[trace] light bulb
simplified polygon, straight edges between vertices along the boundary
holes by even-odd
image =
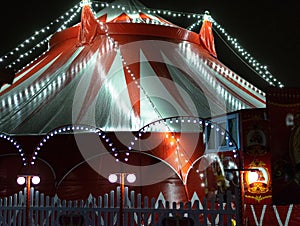
[[[136,180],[136,178],[135,174],[128,174],[126,179],[128,179],[126,180],[130,183],[134,183]]]
[[[23,176],[17,178],[17,182],[20,186],[21,185],[25,184],[26,180],[25,177],[21,177]]]
[[[108,178],[108,180],[112,183],[113,183],[117,182],[118,178],[116,174],[110,174]]]
[[[254,171],[255,172],[250,171],[249,173],[248,171],[248,178],[249,184],[256,182],[258,179],[258,173]]]
[[[33,176],[32,178],[32,182],[35,186],[36,185],[40,183],[40,177],[38,176]]]

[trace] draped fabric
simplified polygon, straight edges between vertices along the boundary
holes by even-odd
[[[99,32],[100,28],[100,26],[95,17],[94,17],[90,7],[88,5],[84,5],[82,9],[81,20],[79,31],[78,40],[79,44],[82,45],[91,43]]]
[[[204,19],[203,24],[199,33],[200,38],[201,42],[206,49],[208,50],[211,55],[217,58],[217,55],[214,42],[214,38],[212,30],[212,22],[208,21],[209,20],[205,20]]]

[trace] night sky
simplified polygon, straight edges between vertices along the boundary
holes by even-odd
[[[187,12],[204,13],[207,9],[212,16],[231,36],[236,38],[239,44],[251,54],[260,63],[268,66],[268,70],[280,81],[286,86],[291,87],[300,87],[299,59],[300,45],[300,0],[254,0],[250,1],[208,0],[189,1],[169,0],[139,0],[146,6],[153,9],[167,9],[182,12]],[[73,0],[64,1],[60,0],[46,0],[42,1],[34,0],[26,1],[6,1],[2,9],[0,24],[2,30],[1,34],[0,55],[2,56],[14,48],[19,44],[32,35],[36,31],[46,26],[72,7],[79,1]],[[261,81],[259,77],[251,72],[231,51],[215,33],[216,49],[219,59],[228,67],[246,79],[264,89],[268,85]],[[183,27],[196,21],[192,20],[183,19],[183,21],[176,21]],[[173,22],[171,17],[163,17]]]

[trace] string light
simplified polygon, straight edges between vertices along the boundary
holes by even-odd
[[[79,14],[81,9],[80,8],[78,4],[75,5],[75,6],[70,9],[64,14],[48,25],[37,31],[30,37],[26,39],[15,48],[4,55],[0,58],[0,63],[2,64],[6,64],[5,68],[6,67],[11,68],[16,68],[16,66],[24,61],[30,57],[36,50],[41,48],[47,44],[52,34],[48,33],[52,31],[52,27],[53,27],[62,22],[62,25],[55,31],[58,32],[66,28]],[[40,37],[45,35],[48,36],[41,41],[40,41],[32,48],[28,50],[26,50],[26,48],[32,45],[36,40],[40,40],[39,36]],[[16,57],[17,57],[15,60],[8,64],[9,60]],[[36,58],[24,67],[21,70],[36,60]],[[68,17],[66,20],[65,16]]]
[[[32,165],[34,165],[37,158],[37,157],[45,144],[51,139],[55,136],[60,134],[81,133],[85,132],[98,134],[99,138],[103,141],[110,147],[112,152],[115,152],[116,148],[113,145],[113,144],[107,136],[105,132],[98,128],[92,126],[82,125],[69,125],[55,129],[48,133],[42,138],[37,146],[34,151],[31,158],[30,163]]]
[[[260,63],[255,59],[251,56],[251,54],[244,49],[238,42],[236,38],[234,38],[227,33],[223,27],[214,20],[213,19],[213,24],[216,29],[226,38],[225,40],[237,51],[236,53],[244,59],[248,64],[256,73],[257,74],[272,86],[277,86],[281,88],[285,86],[273,76],[269,71],[267,66]]]
[[[273,76],[268,69],[267,65],[263,65],[253,58],[250,53],[245,50],[238,42],[237,39],[230,36],[222,26],[216,22],[216,20],[211,17],[210,17],[213,24],[213,28],[217,33],[220,37],[219,32],[226,38],[222,39],[226,44],[231,46],[235,51],[233,52],[236,54],[240,57],[242,58],[243,62],[245,62],[249,68],[250,68],[259,76],[267,82],[272,86],[277,86],[281,88],[285,86]],[[200,26],[203,22],[204,17],[202,17],[196,22],[191,25],[186,29],[191,30],[192,30]]]
[[[140,131],[136,135],[134,139],[140,141],[138,142],[131,142],[131,146],[132,150],[137,149],[135,150],[140,151],[141,146],[139,142],[146,142],[145,138],[148,137],[148,133],[156,131],[156,127],[160,128],[161,133],[161,125],[165,125],[168,129],[171,124],[175,126],[174,124],[184,124],[189,126],[193,126],[191,131],[202,132],[206,150],[201,150],[207,153],[212,152],[216,154],[219,154],[223,152],[229,152],[232,157],[234,162],[239,161],[239,152],[237,152],[238,145],[234,139],[231,136],[219,123],[214,122],[210,120],[205,120],[198,117],[183,116],[179,117],[177,116],[158,120],[147,125],[140,129]],[[188,156],[182,148],[180,148],[180,139],[176,136],[176,132],[171,132],[167,130],[167,132],[165,132],[163,137],[162,144],[170,145],[168,150],[172,150],[172,155],[167,158],[173,158],[173,162],[177,164],[177,168],[174,169],[180,177],[186,178],[184,172],[178,173],[184,166],[190,162],[190,159],[186,157]],[[212,133],[219,138],[220,139],[212,139],[218,141],[226,140],[226,144],[222,143],[215,143],[213,150],[208,150],[208,135]],[[207,186],[207,179],[204,171],[199,171],[199,169],[194,169],[199,175],[201,181],[200,186],[204,188]],[[193,169],[196,162],[191,163],[187,172],[191,169]],[[211,132],[211,130],[215,130],[216,134]],[[182,133],[179,130],[177,134]],[[150,151],[148,150],[141,150],[144,151]],[[193,149],[188,151],[194,151]],[[133,146],[136,144],[136,147]]]
[[[25,154],[20,145],[14,138],[9,135],[4,133],[0,133],[0,139],[4,139],[11,143],[17,150],[22,160],[24,166],[28,165],[27,164],[27,159]]]

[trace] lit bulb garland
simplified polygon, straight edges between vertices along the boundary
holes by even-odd
[[[191,165],[189,170],[194,168],[194,163],[190,162],[190,159],[188,158],[188,154],[185,154],[185,151],[180,148],[180,137],[176,137],[176,134],[181,131],[177,131],[173,128],[172,130],[172,125],[176,127],[176,124],[180,125],[185,124],[189,126],[194,129],[192,131],[200,132],[204,134],[204,141],[206,148],[205,153],[209,153],[209,152],[217,154],[221,152],[225,152],[230,151],[235,162],[240,161],[239,154],[238,150],[239,146],[235,140],[232,137],[229,132],[222,127],[217,123],[210,120],[206,120],[198,117],[182,116],[178,116],[174,117],[166,118],[158,120],[146,125],[138,131],[134,139],[128,146],[130,150],[135,150],[140,151],[141,146],[140,142],[145,142],[144,137],[149,131],[149,133],[157,131],[156,128],[157,125],[161,133],[161,125],[164,125],[167,130],[164,134],[165,134],[164,140],[168,146],[168,141],[171,149],[172,147],[175,152],[174,158],[174,162],[178,164],[175,170],[180,171],[185,164],[190,163]],[[209,135],[208,131],[214,130],[218,137],[226,142],[225,146],[219,143],[213,150],[208,150]],[[198,174],[203,181],[201,185],[203,187],[205,187],[205,175],[197,169],[195,169]],[[177,127],[181,129],[181,126]]]
[[[9,135],[2,133],[0,133],[0,139],[4,139],[11,143],[17,150],[20,155],[24,166],[28,165],[27,164],[27,159],[25,154],[20,145],[14,138]]]
[[[30,163],[32,165],[34,165],[37,158],[37,157],[45,144],[52,138],[57,135],[62,134],[79,133],[83,133],[85,132],[98,134],[99,138],[105,142],[111,149],[112,153],[116,151],[116,149],[113,144],[113,143],[107,136],[105,132],[98,128],[92,126],[82,125],[70,125],[66,126],[55,129],[47,134],[42,138],[37,146],[34,151],[31,158]]]
[[[5,64],[5,67],[12,68],[16,68],[17,65],[24,61],[31,56],[31,54],[39,48],[41,48],[46,44],[47,44],[51,36],[51,34],[49,35],[43,40],[39,42],[32,49],[28,50],[25,49],[34,43],[37,39],[38,40],[40,36],[43,36],[48,34],[56,24],[59,24],[62,20],[63,24],[55,31],[60,31],[66,28],[76,17],[80,12],[80,8],[78,4],[77,4],[69,10],[64,14],[58,18],[53,22],[38,31],[37,31],[29,38],[28,38],[11,51],[4,55],[0,58],[0,62],[1,64]],[[16,54],[20,55],[14,60],[8,64],[11,58],[14,58],[18,55]],[[28,64],[25,67],[34,62],[37,58],[36,59],[32,61]],[[69,17],[66,21],[65,17]],[[22,51],[26,51],[27,52],[22,52]]]
[[[40,48],[48,43],[50,36],[43,40],[31,49],[28,51],[18,56],[20,57],[18,58],[14,61],[5,67],[9,68],[13,68],[18,64],[22,62],[25,57],[29,57],[37,48]],[[35,61],[46,53],[46,51],[43,53],[38,57],[31,61],[25,66],[18,70],[17,73],[22,70],[26,67],[33,63]]]
[[[240,77],[236,74],[223,65],[217,64],[214,62],[202,57],[199,53],[193,52],[193,48],[191,48],[190,44],[186,43],[180,43],[180,48],[183,49],[183,56],[195,69],[201,77],[201,82],[204,86],[208,86],[215,90],[217,94],[221,96],[221,97],[232,111],[243,109],[249,107],[242,101],[233,95],[218,81],[217,76],[222,76],[228,80],[233,81],[241,85],[246,89],[257,96],[261,99],[264,99],[264,93],[260,90]],[[211,70],[207,70],[207,66],[214,71],[217,72],[217,75],[211,73]]]
[[[233,47],[234,49],[234,53],[241,57],[242,57],[242,61],[246,63],[248,67],[252,70],[259,76],[267,82],[272,86],[277,86],[281,88],[285,86],[273,76],[268,70],[267,66],[261,64],[255,59],[238,43],[236,38],[234,38],[227,33],[224,28],[219,25],[215,20],[211,18],[211,20],[213,24],[213,28],[217,33],[220,37],[219,32],[225,37],[225,41],[223,38],[222,40],[227,44]],[[196,22],[187,28],[188,30],[192,30],[199,26],[203,23],[203,17]]]
[[[145,7],[139,7],[139,9],[137,10],[132,10],[132,6],[131,5],[121,4],[116,4],[104,2],[100,2],[94,1],[93,3],[97,8],[99,5],[103,8],[107,8],[109,7],[113,9],[118,8],[116,9],[121,9],[126,12],[132,14],[140,13],[141,12],[145,12],[148,14],[161,14],[166,16],[170,16],[176,18],[185,17],[189,19],[199,19],[201,16],[201,14],[185,12],[181,12],[169,10],[161,9],[152,9]],[[170,25],[168,24],[164,24],[168,26]]]
[[[257,74],[272,86],[277,86],[281,88],[285,86],[273,76],[268,70],[267,66],[260,63],[255,59],[253,58],[249,52],[248,52],[238,43],[236,38],[234,38],[227,33],[224,28],[220,25],[214,20],[213,19],[213,24],[216,29],[224,36],[225,36],[227,43],[229,43],[236,50],[238,55],[241,56],[256,73]]]

